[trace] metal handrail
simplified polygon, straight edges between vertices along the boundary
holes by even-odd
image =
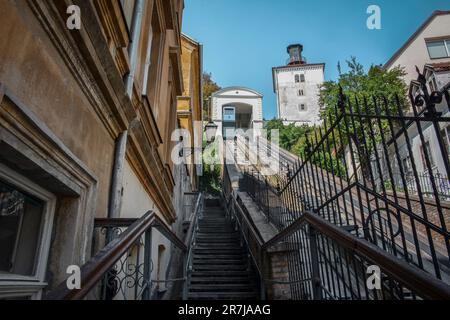
[[[259,250],[263,252],[300,230],[304,225],[308,224],[318,232],[334,241],[338,245],[349,251],[351,253],[362,257],[381,268],[385,274],[391,277],[417,293],[425,299],[450,300],[450,286],[441,281],[424,271],[409,264],[403,260],[388,253],[371,243],[355,236],[343,229],[329,222],[320,216],[311,212],[306,211],[297,219],[286,228],[271,239],[261,245],[258,241]],[[258,238],[258,232],[249,225],[249,229],[257,240]],[[271,281],[265,279],[265,275],[261,273],[261,277],[266,283]],[[240,205],[233,196],[234,204],[240,208]],[[240,213],[246,218],[241,208]],[[254,259],[255,263],[258,260]]]
[[[194,210],[190,218],[191,223],[186,237],[185,244],[188,250],[185,262],[184,275],[185,280],[183,288],[183,300],[187,300],[188,296],[188,288],[192,272],[193,256],[193,249],[195,245],[195,241],[198,230],[198,225],[199,219],[203,210],[203,193],[199,193]]]
[[[285,238],[299,230],[305,224],[309,224],[322,234],[337,242],[338,244],[351,252],[363,257],[381,267],[385,273],[401,283],[405,284],[409,288],[419,293],[423,298],[430,299],[440,299],[450,300],[450,286],[439,280],[422,270],[414,267],[402,260],[391,255],[369,242],[354,236],[341,228],[329,222],[318,215],[306,211],[304,214],[286,229],[264,244],[262,249],[266,249],[276,244]]]
[[[238,209],[241,216],[246,225],[250,230],[258,244],[258,247],[261,248],[263,242],[260,235],[254,228],[244,213],[241,207],[236,200],[231,194],[229,200],[225,199],[225,209],[230,217],[234,216],[234,218],[238,226],[239,231],[241,232],[242,236],[247,247],[251,258],[259,276],[261,280],[261,285],[264,285],[265,278],[264,277],[264,272],[262,271],[263,267],[258,263],[258,261],[250,248],[250,242],[247,236],[244,232],[243,226],[237,217],[236,211],[231,209],[229,204],[231,203]],[[261,297],[264,301],[265,295],[265,290],[263,286],[261,289]]]
[[[76,289],[72,290],[67,287],[66,281],[62,282],[44,298],[50,300],[79,300],[84,299],[95,286],[101,281],[103,277],[136,242],[151,228],[155,228],[183,252],[187,252],[187,247],[166,225],[156,213],[150,211],[130,225],[125,232],[113,240],[91,259],[86,264],[81,267],[81,289]],[[132,221],[129,219],[114,219],[113,224],[121,226],[125,226]],[[108,223],[105,219],[100,222],[104,224]]]

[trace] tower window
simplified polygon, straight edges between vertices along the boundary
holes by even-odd
[[[300,76],[300,82],[303,82],[301,83],[305,82],[305,76],[306,75],[302,74]]]
[[[298,91],[298,95],[300,96],[304,96],[304,91],[305,90],[301,89]]]
[[[306,104],[302,104],[304,103],[300,104],[299,105],[298,107],[300,112],[302,112],[307,111],[307,107]]]
[[[298,75],[295,75],[295,83],[299,83],[300,81],[300,75],[296,74]]]

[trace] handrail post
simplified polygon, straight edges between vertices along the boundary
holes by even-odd
[[[150,228],[145,234],[144,258],[144,276],[143,274],[145,287],[143,294],[143,300],[151,300],[151,294],[152,284],[151,280],[152,266],[152,228]]]
[[[313,296],[314,300],[323,300],[322,293],[320,275],[319,256],[317,240],[317,232],[310,224],[309,228],[310,236],[310,248],[311,262],[312,276]]]
[[[190,255],[189,250],[188,252],[184,254],[184,265],[188,267],[185,267],[183,273],[184,280],[182,297],[183,301],[186,301],[188,298],[188,286],[190,279],[190,275],[191,273],[189,269],[190,265]]]

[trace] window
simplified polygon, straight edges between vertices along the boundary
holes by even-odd
[[[402,164],[403,168],[405,174],[408,174],[412,172],[412,167],[411,158],[408,156],[402,160]]]
[[[448,153],[449,157],[449,162],[450,160],[450,126],[441,130],[441,134],[444,144],[445,147]]]
[[[304,96],[304,91],[305,90],[301,89],[298,91],[298,95],[300,96]]]
[[[304,83],[305,81],[305,76],[306,75],[302,74],[300,76],[300,82]]]
[[[233,107],[225,107],[223,110],[223,121],[233,122],[236,121],[236,115],[235,108]]]
[[[147,91],[149,75],[150,71],[151,63],[152,43],[153,39],[153,33],[152,26],[150,26],[149,31],[149,36],[148,40],[146,58],[144,68],[144,74],[142,90],[143,90],[142,95],[146,96],[147,95]]]
[[[295,83],[299,83],[300,81],[300,75],[296,74],[298,75],[295,75]]]
[[[431,150],[430,142],[428,140],[421,148],[421,154],[423,166],[425,171],[427,171],[434,168],[435,164],[434,159]],[[428,156],[428,158],[431,164],[432,168],[429,168],[427,167],[426,156]]]
[[[435,76],[433,74],[428,81],[429,88],[431,92],[436,91],[438,91],[438,88]]]
[[[299,111],[302,112],[307,111],[307,109],[306,104],[302,104],[304,103],[300,104],[299,105]]]
[[[0,281],[5,280],[9,282],[10,286],[4,293],[0,286],[0,298],[39,299],[41,290],[46,286],[44,281],[46,276],[48,254],[50,243],[53,215],[55,204],[55,197],[30,181],[6,167],[0,164]]]
[[[432,41],[427,42],[427,46],[429,54],[431,59],[436,59],[450,57],[450,39],[446,40]]]

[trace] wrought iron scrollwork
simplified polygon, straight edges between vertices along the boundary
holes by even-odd
[[[420,93],[414,96],[412,94],[410,98],[412,103],[419,108],[423,108],[425,106],[426,111],[424,115],[432,117],[438,117],[442,116],[442,113],[436,111],[435,106],[443,101],[443,96],[442,92],[437,91],[429,92],[427,85],[427,81],[425,75],[421,73],[418,67],[416,65],[416,70],[418,74],[418,78],[416,82],[415,82],[420,89]]]

